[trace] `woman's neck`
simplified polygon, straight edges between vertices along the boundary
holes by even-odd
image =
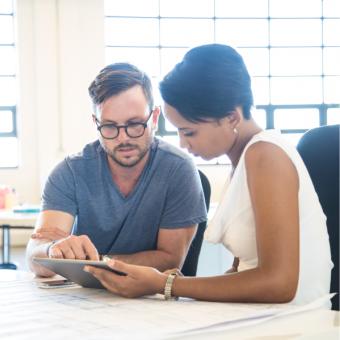
[[[236,128],[237,132],[234,143],[228,153],[228,156],[231,161],[233,169],[235,169],[244,150],[246,146],[253,136],[259,133],[262,129],[256,124],[254,120],[250,119],[251,120],[245,120]]]

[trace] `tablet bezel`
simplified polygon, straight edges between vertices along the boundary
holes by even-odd
[[[88,265],[104,269],[112,272],[118,275],[123,276],[127,274],[115,270],[109,267],[105,261],[78,260],[69,259],[65,259],[45,258],[34,257],[33,260],[36,263],[45,267],[49,269],[55,273],[60,275],[86,288],[104,288],[100,281],[96,279],[93,275],[89,273],[84,271],[84,266]]]

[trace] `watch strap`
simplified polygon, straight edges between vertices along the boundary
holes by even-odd
[[[168,275],[164,289],[164,296],[165,300],[169,300],[178,299],[177,297],[172,296],[172,289],[173,283],[177,275],[176,271]]]

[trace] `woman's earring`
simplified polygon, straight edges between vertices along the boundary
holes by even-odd
[[[233,131],[236,135],[238,132],[236,128],[234,128]]]

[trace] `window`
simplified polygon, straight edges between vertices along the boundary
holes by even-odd
[[[235,46],[244,58],[251,75],[256,108],[253,116],[263,128],[278,128],[295,144],[305,130],[321,125],[340,123],[340,30],[340,2],[336,0],[287,0],[283,1],[271,0],[143,0],[105,0],[106,24],[106,62],[127,61],[137,65],[151,76],[156,88],[158,82],[181,58],[188,49],[196,45],[217,42]],[[177,139],[175,130],[163,119],[160,123],[159,134],[175,143]]]
[[[13,1],[11,0],[0,0],[0,156],[0,167],[18,167],[18,142],[17,135],[16,112],[16,61],[14,36]]]

